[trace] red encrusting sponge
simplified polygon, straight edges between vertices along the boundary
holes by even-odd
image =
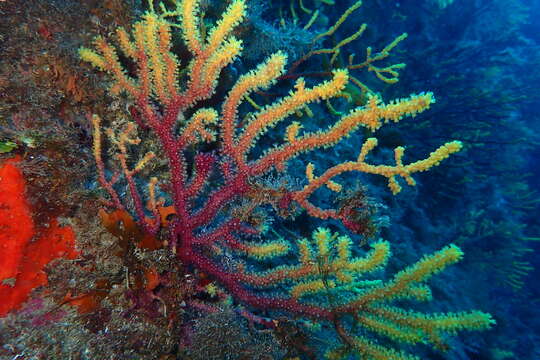
[[[16,157],[0,163],[0,317],[6,316],[10,311],[17,309],[28,299],[30,293],[35,287],[47,285],[47,277],[44,271],[45,266],[54,259],[62,257],[73,259],[78,255],[75,249],[75,234],[70,226],[61,227],[56,219],[52,220],[38,235],[31,214],[31,209],[25,195],[25,179],[17,164],[21,159]]]

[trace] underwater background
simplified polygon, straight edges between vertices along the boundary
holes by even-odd
[[[540,156],[540,0],[275,0],[164,0],[0,0],[0,356],[4,359],[540,359],[540,256],[540,168],[535,162]],[[175,171],[184,177],[190,212],[184,214]],[[166,141],[157,123],[170,119],[176,143]],[[254,89],[239,96],[241,105],[228,107],[243,82]],[[287,161],[262,161],[278,145]],[[227,118],[235,120],[229,145],[224,124]],[[339,84],[340,69],[348,69],[348,84]],[[309,143],[309,134],[330,134],[337,139],[317,138]],[[174,152],[182,153],[183,165],[174,168]],[[347,163],[324,181],[325,170]],[[173,100],[189,109],[176,115]],[[345,124],[337,135],[329,131],[335,123]],[[175,91],[200,86],[175,98]],[[198,58],[205,70],[196,74]]]

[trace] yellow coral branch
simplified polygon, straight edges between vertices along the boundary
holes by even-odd
[[[269,259],[284,255],[291,249],[288,243],[282,240],[271,241],[255,244],[245,245],[245,253],[250,257],[254,258],[258,260],[262,260]]]
[[[327,130],[306,134],[291,141],[280,147],[276,147],[270,151],[253,166],[252,173],[257,174],[267,171],[272,165],[280,167],[288,160],[304,152],[311,151],[317,148],[326,147],[333,145],[347,137],[361,126],[367,127],[374,130],[379,128],[386,121],[398,121],[405,116],[413,116],[429,108],[433,98],[429,92],[390,103],[387,105],[383,104],[377,99],[373,97],[371,102],[364,107],[352,110],[349,114],[343,117]],[[392,172],[391,167],[378,166],[374,167],[361,162],[350,162],[339,165],[329,170],[315,182],[308,184],[308,190],[304,193],[311,194],[315,189],[326,183],[333,177],[342,172],[355,170],[365,172],[387,175],[392,182],[391,176],[401,172],[404,176],[409,172],[424,171],[426,165],[435,165],[444,158],[444,153],[449,154],[458,151],[460,147],[458,142],[454,142],[440,150],[428,161],[416,164],[408,168]],[[264,118],[255,126],[245,128],[247,133],[248,129],[251,136],[243,143],[251,142],[269,125],[275,124],[275,120],[268,120]],[[376,145],[369,141],[364,152]],[[300,194],[296,197],[300,200],[307,197]],[[246,151],[244,145],[241,150]],[[393,191],[398,189],[393,187]]]
[[[202,41],[200,37],[199,24],[199,0],[184,0],[180,2],[179,16],[180,20],[180,25],[182,32],[184,42],[195,56],[199,55],[202,51]]]
[[[360,308],[364,308],[370,304],[382,300],[388,301],[398,297],[408,290],[409,286],[425,281],[432,276],[440,272],[450,265],[460,260],[464,254],[457,246],[451,245],[429,256],[426,256],[421,260],[412,266],[396,274],[393,280],[388,283],[383,287],[372,289],[359,296],[341,309],[344,311]]]
[[[215,135],[213,130],[207,128],[208,125],[216,124],[218,120],[218,113],[214,109],[204,108],[196,112],[187,123],[181,133],[180,142],[184,142],[187,144],[194,144],[199,141],[210,142],[215,140]]]
[[[255,69],[241,76],[230,91],[224,103],[222,112],[223,116],[222,123],[222,136],[224,143],[225,152],[239,159],[240,155],[236,147],[237,142],[234,133],[236,125],[235,120],[240,102],[252,92],[257,90],[266,88],[275,82],[276,78],[283,74],[287,58],[285,54],[278,52],[269,57],[265,62],[261,64]]]
[[[310,89],[306,88],[304,80],[300,79],[296,82],[295,89],[289,96],[282,99],[278,102],[265,108],[260,112],[254,115],[253,119],[244,127],[244,130],[238,142],[238,152],[245,157],[256,140],[265,132],[270,128],[275,126],[286,117],[307,104],[313,102],[327,99],[337,95],[345,86],[348,80],[348,73],[344,70],[336,70],[332,79],[316,86]],[[276,159],[267,156],[260,160],[258,165],[254,166],[251,170],[255,173],[262,172],[268,170],[270,166],[282,164],[286,159]],[[287,148],[299,142],[298,140],[285,147]],[[289,154],[288,158],[297,154]]]
[[[357,1],[343,13],[333,26],[332,26],[326,31],[316,36],[312,41],[312,42],[316,42],[322,38],[325,37],[333,35],[334,33],[352,13],[362,5],[362,1]]]
[[[319,228],[312,234],[312,240],[315,245],[316,252],[307,240],[298,241],[299,259],[300,264],[280,266],[268,271],[262,272],[245,273],[240,275],[243,281],[258,287],[267,287],[283,282],[294,280],[299,282],[291,290],[291,296],[299,297],[325,290],[320,285],[320,277],[322,273],[337,277],[335,283],[350,283],[353,279],[353,275],[357,277],[365,273],[371,272],[385,265],[390,255],[390,248],[388,242],[380,241],[373,244],[373,249],[362,258],[351,258],[350,248],[353,244],[349,237],[332,234],[327,228]],[[337,248],[337,254],[332,253],[333,248]]]
[[[414,186],[415,182],[411,175],[413,173],[426,171],[432,167],[439,165],[441,161],[447,158],[452,154],[461,150],[462,144],[458,141],[449,142],[440,147],[430,154],[427,158],[405,165],[402,162],[402,157],[404,153],[404,147],[399,147],[395,149],[396,166],[386,165],[373,165],[365,162],[366,155],[376,146],[377,142],[376,138],[370,138],[365,141],[363,145],[357,161],[345,162],[332,167],[325,171],[321,176],[317,177],[313,174],[313,165],[309,163],[306,169],[308,184],[301,190],[295,192],[293,196],[295,200],[301,204],[308,212],[312,216],[324,219],[337,216],[334,210],[322,210],[312,205],[308,199],[316,190],[325,185],[335,192],[341,189],[338,184],[334,183],[331,179],[343,173],[355,171],[370,174],[380,175],[388,178],[388,185],[393,194],[399,193],[402,188],[397,182],[395,177],[400,176],[405,179],[409,185]]]
[[[245,16],[246,6],[244,1],[240,0],[234,0],[228,7],[222,17],[208,35],[208,40],[204,51],[209,54],[213,54],[217,52],[219,47],[230,34],[235,27],[242,21]]]

